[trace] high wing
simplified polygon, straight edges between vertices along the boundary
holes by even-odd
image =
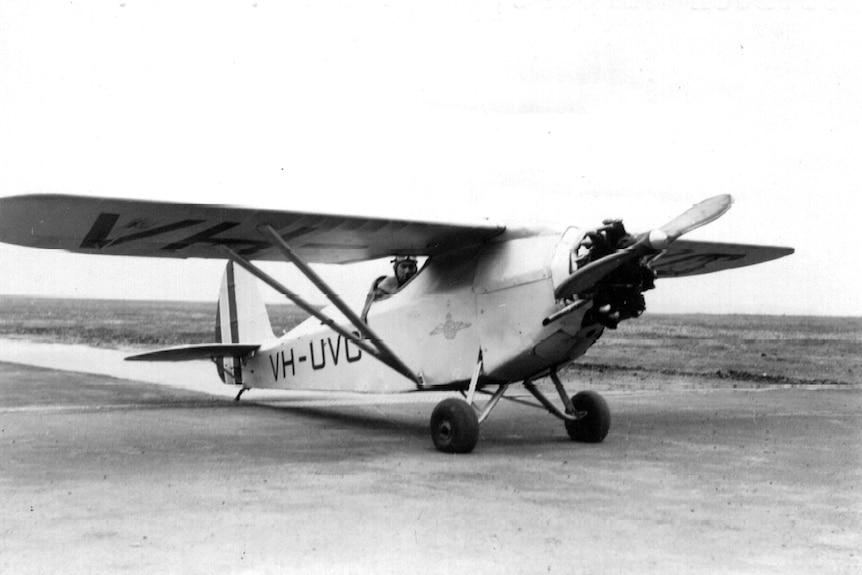
[[[305,261],[313,263],[344,263],[374,259],[394,254],[431,256],[455,249],[480,244],[503,232],[505,227],[489,224],[461,224],[253,209],[243,207],[162,202],[60,195],[24,195],[0,198],[0,241],[30,247],[56,249],[92,254],[185,258],[226,258],[219,246],[228,247],[250,260],[283,260],[283,254],[257,231],[262,226],[271,226]]]
[[[677,240],[663,252],[652,259],[651,266],[659,278],[682,277],[708,273],[762,263],[794,253],[792,248],[782,247],[705,242],[685,240]]]

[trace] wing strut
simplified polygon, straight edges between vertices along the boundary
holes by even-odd
[[[376,346],[379,341],[383,352],[394,356],[383,343],[381,339],[376,336],[368,325],[360,319],[338,294],[334,292],[314,270],[303,260],[297,254],[271,226],[263,225],[257,229],[277,247],[282,251],[283,255],[301,271],[345,316],[354,326],[362,332],[365,337],[374,341]]]
[[[369,326],[363,322],[354,313],[315,272],[290,249],[279,235],[269,228],[278,238],[277,246],[287,248],[285,255],[289,260],[297,265],[298,269],[336,305],[359,332],[368,336],[368,340],[361,338],[337,323],[330,317],[317,309],[300,296],[292,291],[229,247],[223,245],[219,247],[231,260],[283,295],[296,305],[356,345],[394,370],[415,382],[421,390],[424,384],[421,377],[404,364],[380,338],[376,336]],[[266,231],[260,230],[270,240]],[[368,341],[372,341],[373,345],[369,345]]]
[[[386,344],[382,338],[378,337],[369,325],[359,317],[329,285],[302,259],[298,255],[270,225],[265,225],[258,228],[260,232],[282,251],[283,255],[293,263],[336,307],[366,338],[371,340],[380,352],[380,359],[401,373],[407,376],[421,386],[422,382],[420,377],[412,372],[395,354]]]

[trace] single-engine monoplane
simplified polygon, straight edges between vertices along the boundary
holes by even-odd
[[[700,202],[659,228],[631,234],[619,219],[586,229],[450,223],[251,209],[241,207],[55,195],[23,195],[0,199],[0,242],[90,254],[183,258],[219,258],[227,261],[218,301],[214,343],[181,346],[140,354],[127,359],[156,361],[213,360],[222,381],[243,391],[253,388],[374,392],[457,390],[463,396],[443,399],[430,414],[430,433],[435,446],[443,452],[469,453],[478,442],[479,428],[512,385],[522,385],[544,409],[564,421],[568,435],[576,441],[602,442],[610,429],[610,411],[603,397],[590,390],[569,396],[557,372],[580,357],[608,330],[645,312],[643,292],[653,288],[656,280],[713,272],[765,262],[793,253],[791,248],[683,240],[679,237],[722,216],[731,206],[733,198],[724,194]],[[358,262],[393,256],[426,257],[421,270],[394,293],[374,302],[362,318],[309,264]],[[280,337],[275,335],[257,286],[261,280],[312,316]],[[274,259],[293,263],[332,304],[326,308],[314,306],[255,263]],[[547,376],[561,399],[557,404],[535,382]],[[489,397],[484,403],[476,400],[479,392]]]

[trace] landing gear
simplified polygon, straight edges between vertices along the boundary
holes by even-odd
[[[555,370],[549,374],[564,406],[565,410],[561,411],[529,380],[524,382],[525,388],[553,415],[564,421],[567,432],[572,440],[583,442],[599,443],[604,440],[609,431],[611,420],[609,407],[603,397],[594,391],[582,391],[569,398]]]
[[[457,398],[445,399],[436,406],[430,420],[430,431],[435,447],[443,453],[470,453],[478,442],[480,424],[485,421],[506,392],[510,384],[500,384],[483,408],[472,402],[476,391],[475,378],[465,396],[467,401]],[[609,407],[603,397],[594,391],[582,391],[569,398],[555,370],[551,370],[548,374],[553,382],[563,404],[563,409],[558,408],[529,378],[523,382],[524,387],[538,400],[539,404],[556,417],[564,421],[565,427],[571,440],[593,443],[603,442],[609,431],[611,419]],[[511,396],[510,401],[538,407],[535,403]]]
[[[468,453],[474,449],[478,441],[479,433],[479,419],[473,407],[463,400],[455,398],[450,398],[440,402],[433,411],[430,421],[430,428],[432,439],[437,449],[446,453]]]
[[[565,427],[571,439],[575,441],[594,443],[602,442],[607,435],[610,427],[611,417],[609,408],[603,397],[594,391],[582,391],[572,397],[571,402],[576,413],[584,413],[583,417],[573,420],[569,419],[565,420]]]

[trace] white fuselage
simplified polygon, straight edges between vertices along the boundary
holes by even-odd
[[[549,231],[543,234],[508,232],[482,248],[452,252],[429,260],[423,268],[399,293],[375,303],[368,314],[368,324],[407,366],[421,376],[425,388],[468,382],[481,356],[483,382],[507,382],[521,380],[577,358],[587,350],[602,333],[600,325],[581,326],[587,306],[544,327],[542,320],[563,306],[554,299],[554,286],[571,273],[571,253],[583,235],[572,227],[567,231]],[[311,317],[280,339],[266,344],[245,364],[246,383],[248,387],[379,392],[416,390],[416,384],[363,351],[358,346]],[[341,317],[335,309],[325,311],[336,319]]]

